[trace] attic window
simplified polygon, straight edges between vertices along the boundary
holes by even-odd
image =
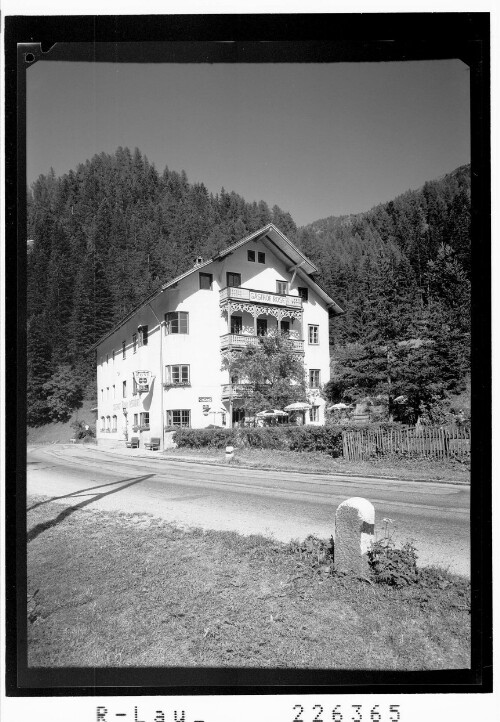
[[[308,301],[308,288],[306,287],[298,287],[298,293],[299,297],[301,297],[303,301]]]
[[[263,252],[258,252],[258,262],[264,264],[265,264],[265,253]]]
[[[255,262],[256,259],[254,250],[248,250],[247,253],[247,260],[250,262]]]
[[[148,343],[148,327],[147,325],[143,325],[138,327],[139,341],[139,346],[146,346]]]
[[[199,276],[199,281],[200,289],[209,290],[213,289],[212,288],[213,277],[212,274],[202,273],[200,271]]]

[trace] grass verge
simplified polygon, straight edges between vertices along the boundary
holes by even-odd
[[[470,667],[470,632],[469,581],[442,572],[439,587],[415,585],[397,588],[359,578],[334,576],[324,545],[317,540],[286,545],[261,537],[194,529],[184,530],[147,515],[110,513],[87,509],[61,514],[65,507],[41,497],[30,497],[28,510],[28,662],[30,667],[87,666],[158,666],[380,669],[415,670],[466,668]]]
[[[358,462],[347,461],[342,458],[334,458],[319,452],[301,452],[259,449],[243,449],[236,449],[231,465],[263,469],[317,473],[337,473],[394,478],[405,480],[421,480],[470,483],[470,469],[468,465],[452,460],[444,461],[433,459],[390,458],[386,457]],[[179,457],[202,461],[225,463],[225,451],[213,448],[194,449],[179,448],[166,450],[165,455],[174,458]]]

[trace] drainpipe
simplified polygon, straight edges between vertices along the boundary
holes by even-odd
[[[165,448],[165,438],[164,440],[165,433],[164,426],[165,428],[164,407],[164,389],[163,384],[164,380],[163,371],[164,373],[163,362],[163,344],[162,323],[156,314],[152,307],[150,303],[147,303],[159,324],[160,342],[160,396],[161,418],[161,431],[162,435],[161,437],[162,441],[161,448],[163,451]]]

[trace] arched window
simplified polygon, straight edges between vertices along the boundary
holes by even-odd
[[[113,415],[112,420],[112,432],[116,432],[117,430],[117,416],[115,415]]]
[[[101,416],[101,431],[104,431],[105,429],[105,417],[103,416]]]

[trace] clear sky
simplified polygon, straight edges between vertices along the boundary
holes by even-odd
[[[28,184],[52,167],[60,175],[99,152],[113,153],[118,146],[138,147],[158,169],[185,170],[190,182],[203,181],[210,192],[235,190],[249,202],[262,199],[291,213],[298,226],[329,216],[361,212],[455,169],[470,160],[469,68],[459,60],[380,63],[264,64],[127,64],[63,62],[40,62],[29,68],[27,75],[27,164]]]

